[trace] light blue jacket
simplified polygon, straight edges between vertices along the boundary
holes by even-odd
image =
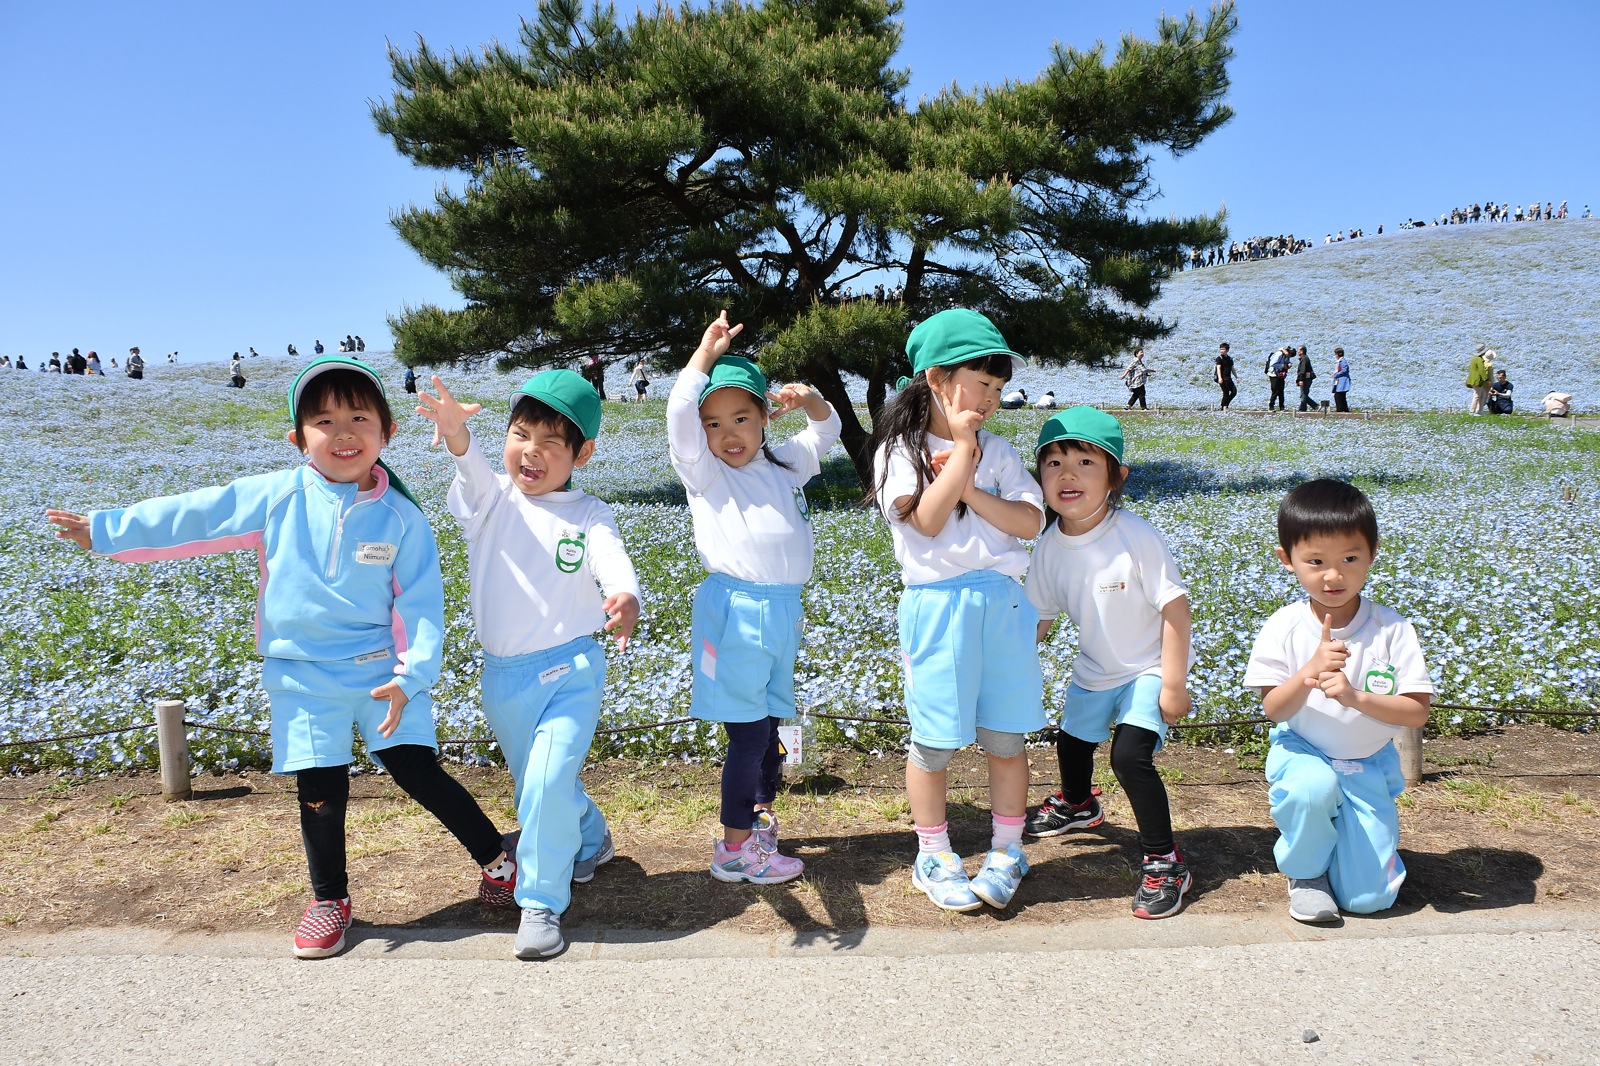
[[[378,483],[373,497],[357,504],[357,484],[329,482],[310,465],[242,478],[228,484],[144,501],[124,509],[90,512],[93,551],[120,561],[143,562],[254,548],[261,566],[256,616],[257,648],[264,657],[312,661],[336,661],[387,651],[395,656],[395,672],[408,699],[428,690],[438,680],[443,644],[443,584],[435,538],[421,510],[391,486],[385,469],[374,467]]]

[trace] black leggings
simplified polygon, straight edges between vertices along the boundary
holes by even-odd
[[[1167,793],[1152,760],[1159,734],[1141,727],[1123,724],[1115,727],[1110,754],[1111,767],[1133,810],[1138,828],[1141,848],[1145,854],[1167,854],[1175,849]],[[1068,802],[1080,806],[1091,797],[1093,762],[1098,743],[1082,740],[1062,730],[1057,737],[1057,751],[1064,796]]]
[[[753,808],[758,804],[771,804],[781,780],[782,763],[777,734],[778,718],[768,717],[749,723],[727,722],[725,726],[728,736],[728,747],[722,775],[720,822],[725,827],[737,830],[750,829],[754,821]]]
[[[1274,375],[1270,380],[1269,411],[1274,409],[1283,410],[1285,406],[1285,379]]]
[[[502,837],[468,791],[441,767],[433,750],[423,745],[397,745],[371,754],[387,769],[397,785],[432,814],[464,845],[480,866],[493,862],[503,851]],[[313,890],[317,900],[339,900],[349,896],[345,844],[345,819],[349,797],[349,766],[307,768],[296,772],[301,826]]]

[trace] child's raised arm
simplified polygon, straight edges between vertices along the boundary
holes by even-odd
[[[456,400],[437,375],[432,375],[431,380],[438,395],[431,395],[423,389],[417,393],[420,405],[415,412],[434,423],[435,429],[432,445],[436,446],[443,440],[453,455],[463,456],[470,446],[470,436],[465,429],[466,421],[482,410],[482,405],[477,403],[463,404]]]
[[[742,332],[743,324],[729,325],[727,312],[724,308],[717,319],[706,328],[699,345],[691,357],[687,368],[709,375],[713,366],[721,356],[727,353],[733,338]]]

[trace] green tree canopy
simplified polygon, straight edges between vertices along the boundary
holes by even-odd
[[[1056,45],[1050,65],[1033,80],[967,89],[953,85],[911,107],[902,96],[909,74],[890,65],[900,42],[900,0],[721,0],[644,12],[624,23],[611,6],[584,9],[580,0],[542,0],[535,20],[522,22],[519,50],[495,42],[472,54],[390,51],[396,94],[372,110],[378,128],[419,165],[461,171],[465,182],[393,217],[399,234],[462,293],[464,308],[406,307],[392,322],[401,359],[413,365],[495,358],[505,367],[641,358],[680,367],[719,307],[747,326],[740,342],[779,380],[810,380],[842,414],[845,444],[862,471],[867,434],[847,397],[846,374],[865,378],[869,411],[877,412],[889,383],[908,369],[902,347],[911,325],[946,306],[972,306],[993,317],[1015,349],[1049,365],[1102,358],[1171,329],[1144,313],[1185,248],[1223,241],[1222,215],[1153,220],[1142,209],[1155,195],[1149,151],[1187,152],[1232,116],[1223,101],[1236,16],[1226,0],[1204,17],[1160,18],[1153,39],[1124,36],[1115,52]],[[840,302],[844,288],[876,281],[904,284],[903,303]]]

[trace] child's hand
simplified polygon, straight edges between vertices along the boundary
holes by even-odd
[[[1355,707],[1359,694],[1342,670],[1320,674],[1315,683],[1327,697],[1346,707]]]
[[[985,417],[980,411],[961,411],[947,417],[947,422],[951,431],[953,441],[958,444],[966,444],[976,447],[978,431],[985,422]]]
[[[626,650],[628,642],[639,618],[640,612],[640,602],[632,593],[620,592],[608,597],[602,605],[608,619],[604,629],[609,633],[616,633],[619,650]]]
[[[431,395],[424,390],[419,390],[417,397],[422,406],[416,407],[416,413],[433,422],[435,427],[432,445],[437,447],[444,439],[453,437],[464,429],[467,419],[481,411],[482,405],[477,403],[463,404],[456,400],[437,375],[432,375],[431,380],[439,395]]]
[[[1344,640],[1335,640],[1332,636],[1331,615],[1324,618],[1321,640],[1318,650],[1313,656],[1307,668],[1311,675],[1306,678],[1307,687],[1318,687],[1319,682],[1315,679],[1329,672],[1341,672],[1348,658],[1348,650]]]
[[[47,521],[59,527],[55,534],[56,538],[71,540],[84,550],[92,550],[92,537],[87,516],[63,510],[47,509],[46,514]]]
[[[792,383],[781,386],[776,392],[768,392],[766,397],[777,406],[771,413],[770,418],[778,418],[790,412],[803,407],[811,419],[819,421],[828,417],[828,404],[810,386],[800,383]]]
[[[1159,695],[1158,704],[1163,720],[1170,726],[1189,714],[1193,706],[1192,699],[1184,686],[1164,686]]]
[[[700,350],[718,359],[728,351],[732,338],[738,335],[743,329],[743,323],[729,326],[726,308],[719,315],[706,329],[700,343]]]
[[[398,727],[403,710],[409,699],[396,679],[372,690],[370,694],[374,700],[380,701],[387,700],[389,704],[389,710],[378,731],[382,737],[389,738]]]

